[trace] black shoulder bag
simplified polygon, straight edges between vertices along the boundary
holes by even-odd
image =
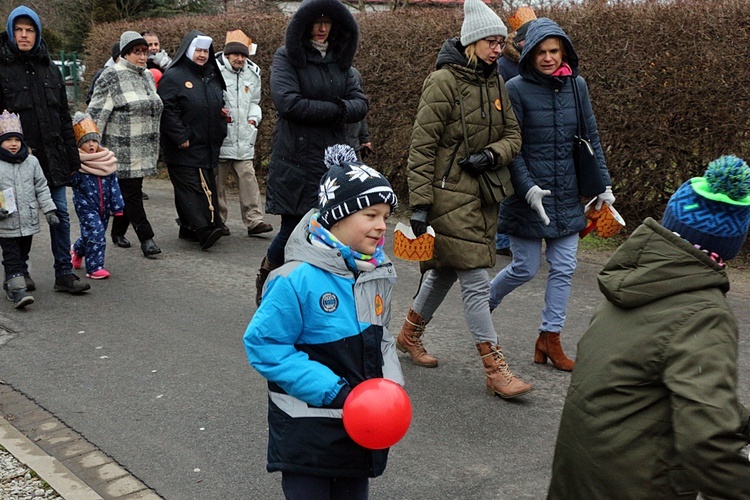
[[[571,76],[571,80],[576,108],[577,124],[577,133],[574,139],[573,156],[579,193],[581,196],[588,197],[595,196],[605,191],[606,186],[601,174],[601,169],[594,150],[589,140],[579,94],[578,84],[575,76]]]

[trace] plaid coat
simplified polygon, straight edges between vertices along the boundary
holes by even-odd
[[[152,74],[144,67],[137,66],[121,58],[115,65],[105,69],[96,82],[93,95],[87,111],[97,125],[102,136],[101,145],[110,149],[118,159],[117,173],[118,177],[124,179],[145,177],[156,173],[159,144],[160,122],[163,106],[161,99],[158,95]]]

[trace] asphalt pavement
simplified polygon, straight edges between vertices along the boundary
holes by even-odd
[[[143,188],[151,198],[144,203],[163,253],[156,259],[145,259],[136,244],[130,249],[117,248],[108,240],[105,265],[113,277],[93,282],[91,292],[77,296],[52,291],[54,279],[47,231],[34,237],[30,270],[37,284],[36,302],[23,311],[15,311],[9,301],[0,306],[0,415],[104,498],[231,499],[281,499],[280,474],[266,473],[267,411],[265,382],[247,363],[241,337],[255,309],[255,273],[275,232],[263,237],[248,237],[240,221],[236,196],[230,196],[229,228],[233,232],[205,253],[194,243],[178,239],[171,185],[165,180],[147,179]],[[543,266],[539,276],[510,295],[492,316],[511,370],[536,387],[531,394],[508,401],[486,395],[482,365],[465,323],[457,284],[427,328],[425,347],[441,361],[437,369],[418,368],[401,355],[407,390],[413,403],[413,424],[404,439],[392,448],[385,475],[371,481],[371,499],[542,499],[546,494],[558,421],[571,375],[533,362],[533,348],[542,308],[546,270]],[[563,339],[565,350],[574,357],[575,346],[600,298],[595,279],[604,257],[600,252],[580,254]],[[391,330],[397,334],[419,283],[418,264],[394,259],[399,278],[392,303]],[[728,296],[745,334],[750,323],[748,271],[729,270],[739,279]],[[750,400],[750,346],[744,336],[740,343],[740,376],[742,401]],[[73,235],[78,235],[78,224],[70,203]],[[491,276],[509,261],[501,256]],[[271,215],[266,219],[278,229],[279,219]],[[127,237],[137,242],[131,228]]]

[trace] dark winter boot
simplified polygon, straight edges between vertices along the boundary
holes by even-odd
[[[9,300],[13,301],[15,309],[22,309],[31,304],[34,303],[34,298],[30,295],[27,292],[24,276],[17,276],[5,281],[3,287]]]

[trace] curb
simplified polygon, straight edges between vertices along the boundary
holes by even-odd
[[[53,488],[63,498],[86,500],[103,500],[98,494],[75,475],[57,459],[50,456],[0,416],[0,444],[17,459],[30,468]]]
[[[17,459],[30,468],[45,481],[62,497],[69,500],[133,500],[138,499],[159,500],[163,498],[104,453],[56,417],[19,391],[0,381],[0,444]]]

